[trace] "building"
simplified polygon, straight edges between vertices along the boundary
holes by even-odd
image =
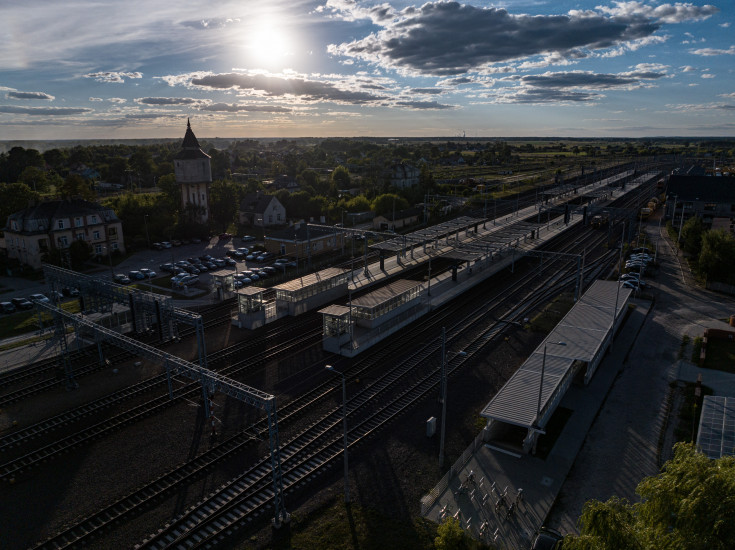
[[[274,195],[269,195],[257,192],[245,196],[241,202],[239,210],[239,220],[241,224],[245,224],[256,227],[267,227],[283,225],[286,223],[286,209]]]
[[[276,193],[275,192],[283,189],[291,193],[295,193],[301,189],[296,179],[290,176],[284,174],[278,176],[272,180],[267,180],[263,181],[263,186],[270,192]]]
[[[187,128],[182,145],[182,149],[174,158],[175,181],[181,186],[182,208],[190,220],[202,224],[206,224],[209,218],[209,187],[212,181],[210,156],[203,152],[191,128],[189,120],[187,120]]]
[[[113,210],[82,199],[64,199],[45,202],[30,206],[24,210],[12,214],[8,217],[5,229],[5,240],[8,257],[17,259],[21,263],[40,270],[44,254],[54,248],[66,250],[74,240],[80,240],[90,243],[94,255],[104,255],[116,251],[125,252],[121,222]]]
[[[420,169],[414,166],[403,163],[396,163],[391,166],[389,176],[390,185],[400,189],[412,187],[419,184],[420,178]]]
[[[272,233],[264,237],[264,245],[267,251],[275,254],[288,256],[300,259],[342,249],[345,236],[337,227],[331,229],[320,227],[307,227],[307,223],[302,223]]]
[[[682,175],[671,175],[667,185],[666,217],[671,220],[673,227],[678,228],[692,216],[697,216],[701,218],[705,229],[723,229],[735,234],[735,178],[731,177],[698,176]]]
[[[385,230],[389,229],[394,230],[418,223],[423,214],[423,209],[420,207],[414,207],[396,212],[391,214],[376,216],[372,221],[374,229],[381,230]]]

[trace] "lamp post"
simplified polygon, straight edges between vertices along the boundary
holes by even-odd
[[[150,240],[147,220],[149,216],[150,215],[146,214],[144,216],[144,222],[147,240],[148,247],[150,250],[151,245]]]
[[[548,345],[554,345],[565,346],[567,343],[560,341],[558,342],[545,342],[544,346],[542,363],[541,376],[540,380],[538,401],[537,410],[536,425],[538,426],[541,414],[542,398],[543,386],[545,367],[547,348]]]
[[[345,503],[350,503],[349,483],[348,476],[348,453],[347,430],[346,388],[346,378],[343,372],[338,371],[331,365],[326,365],[325,369],[342,376],[343,414],[344,462],[344,485]]]
[[[443,326],[442,331],[441,360],[440,399],[442,404],[441,432],[440,437],[439,466],[443,468],[444,458],[444,446],[447,421],[446,409],[447,403],[447,365],[446,342],[446,330]],[[453,357],[458,356],[466,356],[467,352],[461,351],[454,353]]]
[[[111,276],[111,280],[114,280],[114,272],[112,263],[111,252],[110,247],[106,245],[102,247],[104,249],[108,256],[109,263]]]

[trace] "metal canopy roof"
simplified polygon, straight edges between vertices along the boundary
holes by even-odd
[[[332,304],[318,311],[318,313],[328,315],[341,317],[350,314],[350,308],[346,306],[334,304]]]
[[[401,279],[384,286],[358,298],[352,299],[352,305],[356,307],[372,308],[406,292],[418,286],[422,286],[422,283],[415,281]]]
[[[704,396],[697,439],[697,446],[708,458],[715,459],[725,456],[735,456],[735,397],[717,396]]]
[[[242,287],[235,292],[239,295],[256,296],[264,293],[264,288],[254,287]]]
[[[444,253],[438,256],[441,258],[453,260],[470,262],[481,258],[483,254],[478,252],[474,252],[467,250],[456,249]]]
[[[304,275],[304,276],[272,287],[274,290],[295,291],[318,283],[322,281],[341,276],[348,270],[340,268],[330,267],[315,273]]]
[[[632,290],[619,287],[618,282],[597,280],[550,333],[542,343],[485,407],[481,413],[483,417],[529,428],[535,427],[539,408],[539,394],[544,346],[546,346],[546,358],[541,395],[540,410],[544,410],[564,378],[576,360],[588,362],[594,357],[613,325],[613,310],[617,301],[618,307],[617,318],[622,313]]]

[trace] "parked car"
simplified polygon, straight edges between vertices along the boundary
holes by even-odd
[[[159,242],[155,242],[150,246],[155,250],[163,250],[164,248],[163,244]]]
[[[177,239],[173,239],[171,242],[172,245],[175,246],[181,246],[182,244],[182,242],[181,241]]]
[[[124,274],[120,273],[119,274],[115,274],[113,277],[113,281],[116,283],[121,284],[129,284],[131,281],[129,277]]]
[[[37,293],[29,296],[29,300],[33,302],[51,303],[51,301],[48,297],[43,294],[39,293]]]
[[[145,276],[141,271],[137,270],[133,270],[128,272],[128,276],[130,280],[141,280],[145,279]]]
[[[33,308],[34,306],[32,302],[25,298],[19,297],[21,298],[12,298],[11,301],[14,306],[19,310],[23,309],[27,310]]]
[[[62,290],[62,294],[65,296],[74,297],[79,296],[80,293],[78,289],[73,287],[63,287]]]
[[[289,260],[286,258],[279,258],[274,261],[274,265],[279,266],[285,265],[289,263]]]
[[[223,260],[227,266],[236,266],[237,264],[237,262],[233,259],[229,257],[225,257],[227,258],[223,258]]]
[[[266,252],[261,254],[257,257],[256,261],[260,262],[264,262],[268,261],[274,257],[274,253]]]
[[[147,268],[141,268],[139,271],[146,277],[150,279],[157,277],[157,273],[151,269]]]
[[[228,240],[232,238],[232,236],[230,233],[224,232],[220,234],[219,234],[218,238],[221,240]]]
[[[249,235],[245,235],[240,239],[244,242],[251,242],[256,241],[256,238],[253,236]]]
[[[165,241],[161,243],[164,249],[169,249],[173,246],[171,242]]]
[[[200,244],[202,242],[200,238],[196,238],[196,237],[191,239],[192,244]]]
[[[15,306],[12,302],[0,302],[0,312],[7,314],[17,311],[16,307]]]
[[[159,269],[163,272],[166,272],[171,273],[174,271],[175,267],[172,263],[168,262],[170,263],[166,263],[159,265]]]
[[[541,527],[533,539],[531,546],[531,550],[560,550],[562,547],[563,535],[559,532],[553,529]]]
[[[212,263],[218,268],[227,266],[226,265],[226,263],[224,259],[218,258],[216,258],[212,260]]]
[[[259,256],[259,253],[251,253],[246,256],[246,261],[255,261],[258,256]]]
[[[186,272],[193,275],[197,275],[201,273],[201,270],[197,268],[198,267],[192,265],[188,265],[188,266],[182,268],[186,271]]]
[[[278,272],[274,267],[268,266],[263,268],[262,268],[261,272],[262,271],[269,274],[270,275],[276,274]]]

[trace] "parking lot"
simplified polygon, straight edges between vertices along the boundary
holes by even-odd
[[[101,259],[99,265],[105,271],[98,271],[95,276],[123,284],[134,283],[144,283],[157,278],[174,276],[174,272],[160,269],[167,264],[179,264],[179,268],[183,269],[184,262],[199,271],[187,274],[197,275],[186,284],[197,288],[209,289],[211,280],[210,271],[231,269],[238,274],[238,288],[292,269],[296,263],[271,254],[262,261],[251,255],[253,247],[262,248],[262,242],[252,238],[245,242],[239,237],[221,238],[216,236],[207,241],[182,243],[176,246],[172,243],[170,248],[148,249],[136,252],[116,265],[110,265],[105,257]],[[51,299],[49,292],[43,281],[35,281],[14,277],[0,277],[0,284],[8,290],[0,296],[0,302],[13,305],[0,306],[0,312],[9,314],[19,311],[32,309],[31,294],[42,294]],[[73,299],[74,289],[67,289],[58,299],[65,300]],[[248,248],[248,253],[234,253],[239,248]],[[132,272],[141,274],[135,280],[130,276]],[[185,285],[178,285],[181,289]]]

